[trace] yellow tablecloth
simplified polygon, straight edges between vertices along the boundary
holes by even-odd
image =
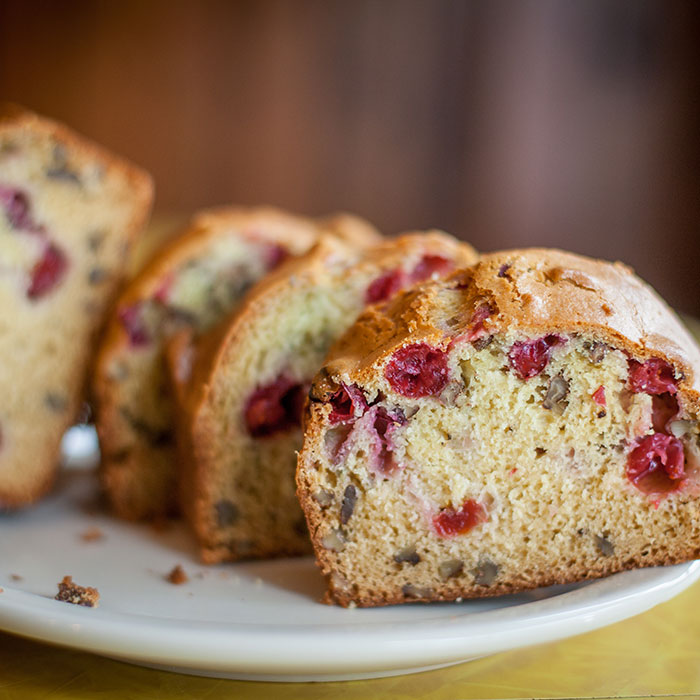
[[[700,697],[700,582],[676,598],[636,617],[596,631],[560,642],[500,654],[441,670],[376,680],[311,684],[244,682],[203,678],[152,670],[105,659],[85,653],[56,648],[0,633],[0,699],[50,698],[54,700],[92,698],[123,700],[203,698],[210,700],[225,698],[290,700],[300,698],[311,700],[368,698],[381,700],[417,698],[436,700],[463,698],[660,697]]]

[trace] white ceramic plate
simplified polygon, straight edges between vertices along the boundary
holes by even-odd
[[[311,559],[285,560],[210,567],[200,566],[189,535],[180,524],[160,533],[149,526],[119,522],[107,516],[95,501],[97,490],[92,468],[94,437],[84,430],[69,434],[68,451],[87,455],[65,471],[54,494],[38,506],[27,511],[0,517],[0,630],[136,663],[196,674],[269,681],[309,681],[365,678],[427,670],[522,646],[565,638],[627,618],[674,596],[700,577],[700,562],[666,568],[632,571],[587,584],[547,588],[523,595],[460,603],[399,606],[375,609],[344,609],[318,604],[324,585]],[[97,587],[102,597],[98,608],[90,609],[55,601],[56,585],[67,573],[79,584]],[[173,585],[164,578],[176,563],[182,565],[190,579],[184,585]],[[81,535],[97,527],[104,537],[86,542]]]

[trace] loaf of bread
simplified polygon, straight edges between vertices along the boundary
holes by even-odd
[[[327,602],[364,606],[488,596],[603,576],[626,569],[677,563],[700,557],[700,464],[698,415],[700,352],[688,333],[661,299],[628,268],[552,250],[515,250],[484,256],[476,266],[402,294],[383,306],[370,308],[333,348],[313,383],[297,477],[299,497],[307,519],[318,563],[328,580]]]
[[[164,248],[125,289],[113,312],[99,351],[93,381],[96,410],[95,420],[102,453],[101,480],[115,512],[121,517],[133,519],[162,517],[177,511],[172,403],[162,355],[165,341],[177,331],[186,328],[199,335],[234,310],[250,286],[289,255],[297,255],[309,249],[323,229],[361,245],[377,242],[379,235],[373,227],[357,217],[342,215],[314,221],[271,208],[242,208],[226,207],[197,213],[185,233]]]
[[[55,473],[62,435],[75,419],[81,405],[95,338],[107,309],[122,280],[129,246],[149,216],[153,189],[148,174],[57,123],[12,105],[1,105],[0,110],[0,354],[3,366],[0,407],[0,507],[17,507],[34,502],[49,488]]]
[[[440,232],[408,234],[365,251],[349,248],[341,242],[326,237],[306,255],[281,267],[252,290],[237,315],[194,349],[180,338],[171,348],[170,357],[178,395],[185,398],[179,437],[182,441],[183,495],[185,510],[200,543],[203,561],[210,563],[246,558],[304,554],[310,551],[310,543],[295,494],[294,475],[297,451],[301,445],[300,415],[311,380],[331,343],[350,325],[368,303],[381,301],[413,282],[446,273],[477,259],[472,248]]]

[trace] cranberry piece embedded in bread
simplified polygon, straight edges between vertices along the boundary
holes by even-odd
[[[68,268],[68,263],[66,258],[62,251],[54,244],[49,244],[45,250],[43,256],[36,264],[32,270],[29,287],[27,291],[27,296],[31,299],[38,299],[54,289],[61,282],[65,275]]]
[[[332,406],[332,410],[329,416],[329,420],[332,424],[345,423],[354,419],[358,413],[363,413],[367,406],[366,400],[360,389],[354,385],[341,385],[341,388],[331,396],[330,402]]]
[[[642,363],[630,358],[629,363],[629,385],[631,390],[636,393],[644,392],[655,395],[667,392],[674,394],[678,391],[673,369],[668,363],[659,358],[652,358]]]
[[[442,256],[425,254],[414,268],[411,274],[411,282],[419,282],[428,279],[436,274],[442,277],[454,269],[454,262]]]
[[[647,494],[665,494],[678,489],[685,477],[685,462],[683,445],[677,438],[660,433],[656,433],[640,438],[628,457],[627,475],[630,481],[639,489]]]
[[[488,520],[488,515],[484,506],[472,499],[467,499],[459,510],[449,507],[442,509],[433,519],[433,525],[437,534],[442,537],[453,537],[468,532],[478,525]]]
[[[288,429],[299,424],[304,392],[302,384],[295,382],[287,376],[282,375],[268,385],[258,388],[249,398],[245,411],[245,420],[248,433],[254,437],[262,437],[271,435]]]
[[[393,455],[394,445],[392,439],[392,434],[396,428],[406,424],[406,419],[404,413],[398,408],[390,411],[382,406],[371,409],[375,412],[374,416],[373,427],[378,437],[381,446],[377,457],[376,470],[384,476],[392,476],[400,468]]]
[[[137,303],[127,306],[121,307],[118,311],[118,317],[127,334],[129,341],[130,347],[142,347],[149,344],[150,340],[150,335],[146,326],[142,313],[143,303]]]
[[[267,243],[265,244],[261,244],[263,248],[263,256],[268,270],[274,269],[290,256],[290,252],[289,249],[282,245],[277,243]]]
[[[424,254],[411,271],[398,268],[388,271],[373,281],[369,286],[366,293],[366,303],[374,303],[387,300],[402,288],[425,280],[435,275],[444,276],[454,269],[454,262],[443,256],[430,254]]]
[[[18,189],[3,185],[0,185],[0,203],[5,211],[5,214],[11,226],[15,229],[29,231],[34,231],[37,227],[30,213],[30,208],[29,199],[25,192]]]
[[[676,417],[679,411],[678,401],[674,395],[669,393],[664,393],[658,395],[652,396],[652,424],[655,431],[660,432],[667,432],[667,424]]]
[[[606,403],[605,387],[601,384],[592,395],[592,398],[594,402],[603,407],[605,407],[607,402]]]
[[[405,275],[402,269],[398,268],[389,271],[380,276],[371,283],[368,288],[366,293],[365,300],[368,303],[374,303],[386,300],[392,296],[404,286],[406,280]]]
[[[430,346],[424,343],[418,343],[403,347],[395,352],[385,371],[385,375],[390,385],[397,393],[410,398],[417,398],[439,394],[448,382],[447,354],[441,350]]]
[[[551,354],[552,348],[561,343],[562,339],[556,335],[551,334],[544,337],[533,340],[515,342],[508,355],[511,366],[521,379],[528,379],[538,375],[548,364]]]

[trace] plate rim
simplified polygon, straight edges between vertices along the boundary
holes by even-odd
[[[95,653],[125,661],[203,675],[273,681],[357,678],[403,673],[452,664],[503,651],[566,638],[612,624],[645,611],[678,594],[700,578],[700,560],[674,566],[626,571],[547,598],[501,608],[472,612],[455,610],[455,615],[448,618],[376,622],[369,631],[364,624],[335,626],[312,623],[279,626],[238,623],[201,622],[71,606],[36,594],[6,587],[0,598],[0,630],[68,648]],[[371,609],[349,610],[348,615],[367,614]],[[417,631],[406,635],[406,628],[413,626]]]

